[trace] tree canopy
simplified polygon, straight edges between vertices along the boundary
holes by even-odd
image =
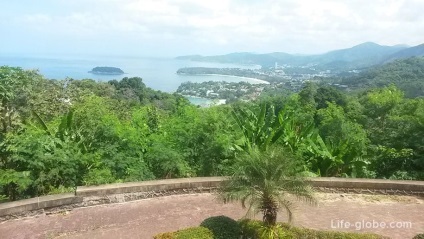
[[[37,72],[14,67],[2,66],[0,73],[0,197],[13,200],[47,194],[72,191],[75,186],[166,178],[230,175],[239,158],[256,145],[262,152],[274,148],[281,149],[293,156],[304,174],[308,176],[323,176],[410,179],[424,180],[424,99],[411,97],[396,84],[349,93],[324,85],[306,84],[299,93],[267,95],[250,102],[237,101],[227,105],[214,106],[209,108],[197,108],[181,95],[165,93],[151,89],[138,77],[125,77],[119,81],[99,82],[90,79],[78,80],[48,80]]]

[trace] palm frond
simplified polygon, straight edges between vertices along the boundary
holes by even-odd
[[[281,205],[285,210],[287,213],[288,218],[288,222],[291,223],[293,219],[293,211],[292,213],[293,207],[293,203],[283,198],[279,198],[279,203],[281,208]]]
[[[314,204],[316,201],[314,197],[312,188],[308,182],[302,177],[297,176],[297,170],[295,162],[290,155],[280,149],[273,148],[263,151],[257,148],[253,148],[253,150],[239,157],[235,169],[234,174],[229,178],[228,182],[222,184],[219,193],[221,198],[225,198],[226,202],[240,201],[243,208],[247,209],[246,216],[251,216],[262,211],[264,214],[264,219],[267,223],[274,224],[277,216],[277,211],[281,209],[287,211],[290,220],[291,222],[293,215],[293,205],[288,196],[293,195],[296,199]]]
[[[37,113],[33,110],[32,112],[35,117],[35,118],[37,121],[41,126],[46,133],[50,136],[51,136],[51,134],[50,130],[45,122],[38,113]]]

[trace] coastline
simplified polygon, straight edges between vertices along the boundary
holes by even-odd
[[[121,73],[115,72],[117,73],[104,72],[88,71],[88,73],[96,75],[121,75],[128,74],[124,72],[125,73]]]
[[[198,76],[219,76],[228,77],[237,78],[246,79],[252,81],[247,83],[256,84],[270,84],[270,82],[263,80],[255,78],[239,76],[232,75],[218,74],[181,74],[180,72],[180,75]]]
[[[202,97],[189,95],[183,95],[185,94],[176,93],[179,94],[184,97],[188,97],[198,99],[213,100],[211,99]]]
[[[179,75],[176,72],[179,66],[194,67],[198,67],[199,63],[186,62],[182,63],[172,59],[164,58],[146,58],[142,57],[138,58],[119,56],[107,59],[107,62],[101,63],[102,65],[123,66],[124,75],[93,74],[87,72],[93,70],[89,66],[93,67],[100,64],[99,62],[105,61],[105,57],[77,55],[71,56],[54,55],[50,56],[35,55],[30,57],[22,56],[2,56],[0,58],[0,65],[20,66],[24,69],[38,69],[43,76],[49,79],[64,79],[67,77],[77,80],[86,79],[91,79],[98,81],[107,82],[114,79],[119,80],[125,77],[141,77],[146,85],[153,89],[169,93],[175,92],[181,83],[185,81],[201,82],[210,81],[209,78],[214,81],[220,81],[225,80],[229,82],[246,81],[254,83],[254,80],[247,79],[227,78],[215,76],[209,76],[183,77],[183,74]],[[207,63],[204,67],[242,67],[238,65]],[[150,68],[150,66],[159,66],[161,67]]]
[[[184,97],[189,100],[192,104],[197,105],[203,107],[207,107],[219,105],[226,104],[226,99],[213,99],[196,96],[188,95],[184,95],[180,94]]]

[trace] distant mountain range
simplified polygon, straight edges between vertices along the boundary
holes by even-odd
[[[374,65],[378,65],[390,62],[394,60],[416,56],[424,56],[424,44],[412,47],[409,47],[405,45],[385,46],[370,42],[366,42],[350,48],[331,51],[327,53],[316,55],[295,55],[281,52],[277,52],[264,54],[258,54],[245,52],[237,53],[232,53],[224,55],[210,56],[193,55],[176,57],[177,59],[186,60],[210,62],[249,64],[256,64],[265,67],[270,67],[275,65],[276,62],[279,65],[289,65],[293,67],[308,66],[313,66],[317,69],[328,70],[344,70],[366,68]]]

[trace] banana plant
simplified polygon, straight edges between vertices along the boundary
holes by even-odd
[[[330,140],[324,142],[322,138],[318,135],[316,135],[312,138],[311,138],[309,143],[310,147],[310,151],[313,156],[309,160],[310,165],[312,170],[321,176],[355,176],[355,174],[362,170],[363,167],[370,163],[361,156],[351,152],[351,142],[348,140],[340,141],[336,143]]]
[[[47,135],[57,138],[60,141],[56,141],[59,147],[61,147],[60,144],[64,143],[68,140],[70,140],[77,143],[83,152],[87,152],[89,145],[86,141],[84,137],[74,123],[74,110],[70,109],[62,118],[59,125],[56,130],[51,130],[44,121],[39,114],[34,111],[32,112],[36,120]]]
[[[249,109],[245,109],[237,108],[233,109],[232,114],[237,124],[240,128],[244,136],[244,139],[241,147],[237,147],[247,152],[251,152],[252,148],[257,147],[261,150],[265,151],[268,147],[270,145],[276,142],[280,138],[283,133],[283,129],[280,123],[275,114],[274,106],[270,106],[263,104],[261,106],[259,114],[255,114],[254,112]]]
[[[246,151],[250,151],[255,146],[262,150],[266,150],[271,145],[279,141],[281,142],[289,148],[292,153],[302,147],[307,147],[309,143],[314,143],[309,139],[319,137],[317,130],[316,130],[313,122],[301,122],[297,119],[294,111],[286,108],[275,114],[274,106],[261,105],[259,114],[256,114],[252,111],[248,109],[234,109],[232,112],[233,116],[244,135],[244,139],[241,147],[238,148]]]
[[[300,122],[295,116],[296,112],[285,108],[279,112],[278,116],[280,127],[281,133],[282,131],[281,140],[284,145],[288,146],[291,152],[295,152],[300,148],[310,146],[308,145],[315,142],[310,139],[314,139],[319,136],[317,131],[313,122]]]

